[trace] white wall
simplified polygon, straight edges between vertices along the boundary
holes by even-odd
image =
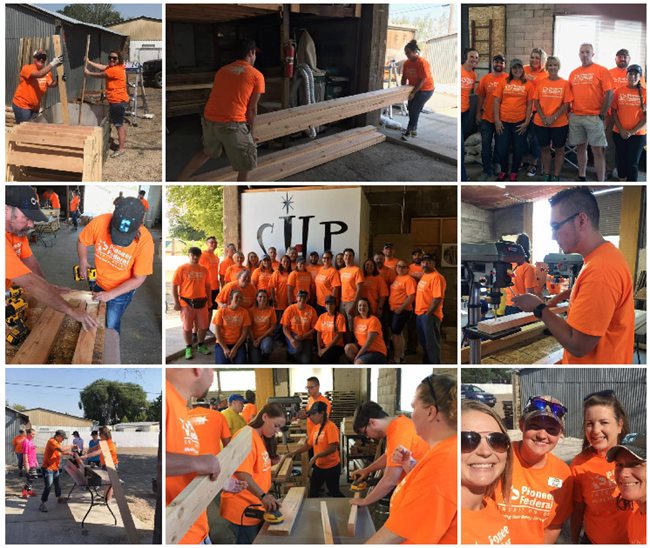
[[[121,448],[137,447],[152,448],[158,447],[159,432],[118,432],[112,431],[112,438],[119,450]],[[84,447],[86,449],[91,438],[90,434],[91,429],[60,427],[41,427],[37,432],[35,439],[38,454],[42,454],[44,448],[48,440],[54,435],[55,431],[60,429],[65,431],[68,435],[67,443],[72,443],[72,431],[78,431],[84,442]]]
[[[496,395],[512,395],[513,392],[511,384],[506,384],[474,383],[470,384],[474,384],[489,393]]]
[[[149,40],[145,41],[134,41],[130,41],[129,56],[129,60],[132,62],[144,63],[146,61],[162,58],[163,45],[162,41]]]

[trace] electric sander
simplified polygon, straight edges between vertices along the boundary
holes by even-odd
[[[247,517],[258,519],[261,519],[268,523],[273,524],[278,524],[284,522],[284,517],[278,509],[272,512],[268,512],[264,510],[257,509],[253,507],[249,507],[245,509],[244,514]]]

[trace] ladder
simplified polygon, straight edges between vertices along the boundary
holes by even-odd
[[[139,63],[129,63],[126,68],[127,76],[127,88],[131,89],[132,93],[130,94],[129,109],[126,113],[132,126],[137,127],[138,125],[137,118],[149,119],[153,119],[153,114],[150,113],[146,96],[142,71],[142,65]],[[140,115],[138,113],[138,106],[139,94],[141,94],[142,100],[142,107],[144,112]],[[130,82],[128,76],[131,75],[136,75],[133,83]]]

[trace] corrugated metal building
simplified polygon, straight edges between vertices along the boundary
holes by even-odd
[[[149,60],[159,59],[163,58],[162,20],[144,16],[135,18],[107,27],[112,30],[128,36],[129,42],[129,48],[128,57],[129,61],[134,62],[142,63]]]
[[[91,60],[104,64],[108,64],[108,53],[112,50],[123,52],[127,38],[118,32],[96,25],[85,23],[60,14],[31,5],[21,4],[7,4],[5,10],[6,17],[5,64],[5,106],[10,105],[17,86],[20,69],[18,63],[21,38],[38,37],[46,37],[61,33],[65,67],[67,93],[69,102],[73,102],[81,93],[83,78],[83,59],[85,52],[87,35],[91,36],[89,56]],[[44,108],[59,102],[59,91],[55,88],[48,91],[42,103]],[[86,87],[88,91],[101,89],[104,80],[93,78],[87,78]],[[53,51],[49,51],[49,61],[53,56]]]
[[[594,392],[613,389],[628,416],[631,432],[646,432],[646,368],[628,367],[630,368],[584,368],[522,369],[515,373],[519,379],[519,391],[520,397],[517,412],[518,416],[529,397],[536,395],[550,395],[562,401],[569,411],[566,420],[566,435],[574,437],[582,438],[582,407],[584,397]]]
[[[16,435],[18,435],[20,429],[30,427],[29,416],[24,413],[7,406],[5,406],[5,460],[6,464],[16,464],[16,459],[12,445],[12,441]]]
[[[28,415],[32,424],[32,427],[37,428],[45,426],[72,427],[84,427],[89,428],[93,426],[93,421],[88,419],[42,408],[32,408],[23,412]]]

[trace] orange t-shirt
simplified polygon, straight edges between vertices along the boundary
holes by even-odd
[[[234,281],[226,284],[217,296],[215,302],[222,304],[229,305],[231,294],[235,289],[241,291],[242,299],[240,303],[240,307],[250,310],[256,305],[256,294],[257,290],[253,284],[249,283],[243,288],[240,286],[238,281]]]
[[[286,308],[281,319],[281,325],[288,327],[293,334],[300,335],[304,335],[305,334],[315,327],[317,320],[317,314],[314,308],[306,304],[303,310],[299,309],[297,304],[292,304]]]
[[[6,257],[5,263],[6,273],[6,287],[10,286],[10,280],[21,276],[32,272],[24,263],[21,259],[28,258],[33,255],[28,240],[26,236],[19,236],[5,231],[6,249],[5,248]]]
[[[575,69],[570,73],[569,79],[573,96],[572,111],[574,115],[599,115],[602,107],[605,93],[610,90],[614,90],[614,83],[608,70],[602,66],[594,63],[587,67],[579,67]]]
[[[389,298],[389,308],[394,312],[399,309],[409,296],[416,295],[417,285],[414,279],[409,275],[398,275],[395,279],[390,287]],[[404,309],[407,310],[413,310],[413,302]]]
[[[254,481],[266,494],[272,486],[271,460],[261,435],[253,428],[251,450],[236,472],[249,473]],[[245,508],[251,505],[260,504],[260,500],[247,489],[237,494],[222,492],[221,497],[220,514],[226,520],[237,525],[256,525],[260,523],[259,519],[243,516]],[[235,435],[239,435],[244,429],[240,429]]]
[[[173,285],[178,287],[178,291],[179,297],[183,297],[187,299],[199,299],[206,298],[209,300],[211,295],[210,285],[208,272],[206,268],[198,264],[195,265],[188,263],[177,268],[173,278]],[[181,307],[185,307],[189,306],[183,299],[179,299]]]
[[[617,509],[616,499],[619,493],[615,480],[615,462],[610,463],[589,447],[584,450],[573,459],[570,466],[574,481],[574,501],[585,505],[584,520],[584,532],[593,544],[627,544],[627,524],[628,514]]]
[[[311,295],[311,287],[313,282],[311,274],[307,271],[292,271],[289,275],[287,285],[293,287],[293,292],[294,302],[297,301],[297,295],[298,291],[303,290],[308,292],[308,300]]]
[[[360,348],[366,343],[370,333],[377,333],[377,335],[366,351],[369,352],[377,352],[387,356],[387,349],[383,339],[383,333],[379,319],[375,316],[371,316],[365,319],[359,316],[355,316],[353,322],[353,331],[357,342]]]
[[[386,467],[400,467],[392,461],[392,456],[396,448],[400,445],[411,451],[412,457],[419,462],[426,454],[430,448],[428,444],[417,434],[415,427],[411,419],[403,415],[399,415],[390,423],[386,430],[386,448],[384,453],[386,456],[387,462]],[[402,472],[401,479],[406,475]]]
[[[13,98],[13,102],[17,107],[34,111],[39,110],[41,101],[48,88],[53,81],[51,72],[39,78],[29,77],[40,69],[33,63],[28,65],[24,65],[19,74],[19,82]]]
[[[482,119],[494,124],[494,90],[508,75],[508,73],[503,72],[499,73],[489,73],[480,79],[476,94],[484,98],[483,107]]]
[[[252,335],[255,339],[267,332],[270,328],[276,324],[276,316],[275,311],[271,306],[264,309],[262,309],[255,306],[248,310],[251,319],[252,327]]]
[[[474,89],[477,78],[476,71],[468,71],[465,69],[463,64],[461,64],[460,75],[461,73],[461,112],[465,112],[469,110],[470,106],[470,97]],[[385,264],[391,268],[395,268],[387,264],[388,260],[386,258]]]
[[[377,309],[380,299],[387,297],[389,293],[387,284],[382,276],[378,275],[379,276],[367,276],[362,287],[361,296],[367,298],[369,302],[371,311],[373,314],[377,314]]]
[[[506,296],[506,306],[514,306],[513,299],[513,295],[521,295],[527,293],[526,288],[536,287],[535,267],[529,263],[525,262],[521,265],[512,264],[516,265],[513,272],[512,280],[514,285],[504,289],[504,292]]]
[[[457,436],[455,435],[429,448],[410,473],[406,475],[396,487],[390,499],[390,513],[385,525],[388,530],[405,539],[406,544],[457,544]]]
[[[219,257],[214,254],[214,253],[204,249],[199,260],[199,264],[208,270],[211,289],[215,290],[219,289],[219,266],[220,262]]]
[[[225,257],[220,260],[219,273],[220,275],[225,277],[226,272],[228,268],[229,267],[233,265],[234,263],[233,259],[230,257]]]
[[[199,440],[200,448],[199,455],[216,455],[221,451],[223,442],[231,437],[230,429],[224,416],[218,411],[208,408],[196,407],[188,412],[189,420],[193,427]]]
[[[261,268],[257,268],[253,273],[251,278],[253,283],[258,290],[261,289],[267,290],[270,298],[270,292],[269,290],[270,282],[273,272],[266,271]]]
[[[615,89],[620,87],[624,87],[628,85],[627,76],[627,68],[615,67],[609,70],[610,75],[614,84]],[[640,80],[642,87],[646,88],[646,81],[643,75]]]
[[[51,192],[49,196],[49,200],[51,205],[53,209],[60,209],[60,200],[58,196],[55,192]]]
[[[396,269],[396,266],[399,261],[399,259],[395,257],[391,258],[386,257],[384,261],[384,267],[386,267],[394,271],[395,273]]]
[[[416,281],[417,282],[421,278],[423,273],[423,269],[422,266],[415,263],[410,263],[408,267],[408,274],[413,277]]]
[[[321,339],[324,345],[327,346],[331,344],[337,334],[347,332],[346,323],[344,315],[340,313],[336,313],[336,322],[334,321],[334,317],[325,311],[318,319],[314,328],[321,334]],[[344,346],[344,342],[341,337],[336,344],[340,346]]]
[[[418,57],[416,61],[412,61],[408,59],[404,62],[402,72],[409,84],[416,87],[420,82],[424,80],[423,84],[419,91],[430,91],[434,90],[434,82],[429,63],[421,57]]]
[[[313,264],[306,264],[305,268],[310,274],[312,278],[312,282],[314,282],[317,275],[322,266],[321,264],[311,265]]]
[[[483,509],[477,511],[466,509],[461,509],[461,544],[511,544],[513,543],[510,537],[510,524],[499,510],[493,499],[485,497]]]
[[[627,525],[628,540],[629,544],[647,544],[646,535],[646,514],[641,512],[638,507],[629,517]]]
[[[253,403],[246,403],[241,413],[242,418],[248,423],[256,416],[258,411],[256,405]]]
[[[273,303],[276,310],[285,310],[289,304],[288,301],[288,285],[289,275],[285,272],[275,271],[271,277],[269,283],[269,288],[273,288],[275,295],[275,302]]]
[[[42,467],[52,471],[57,471],[60,467],[61,453],[60,449],[62,445],[54,438],[50,438],[47,443],[43,453]]]
[[[148,211],[149,209],[149,205],[148,201],[144,198],[140,198],[140,200],[144,207],[145,211]]]
[[[328,268],[321,268],[318,273],[314,281],[316,290],[317,303],[324,308],[326,297],[334,294],[334,287],[341,287],[341,281],[339,271],[333,267]]]
[[[499,509],[507,519],[512,542],[516,544],[544,544],[544,530],[549,527],[558,528],[570,517],[573,509],[573,479],[570,468],[560,458],[548,453],[545,465],[538,469],[526,465],[522,459],[520,451],[521,442],[513,444],[514,454],[510,503],[506,505],[499,485],[495,491],[495,498]]]
[[[78,208],[80,203],[80,197],[78,196],[74,196],[71,201],[70,206],[70,211],[71,213],[77,211]]]
[[[389,287],[392,284],[397,274],[394,268],[390,268],[385,265],[380,269],[378,269],[380,275],[384,280]]]
[[[331,403],[323,394],[319,394],[316,398],[309,396],[305,411],[309,411],[315,402],[320,401],[326,404],[328,419],[331,413]],[[311,434],[312,434],[314,428],[318,426],[312,421],[310,417],[307,417],[306,421],[307,439],[308,440],[312,438]]]
[[[170,382],[166,380],[165,403],[166,408],[165,419],[165,434],[166,452],[185,455],[196,456],[201,455],[199,438],[190,419],[186,400],[181,396]],[[165,480],[166,498],[167,507],[187,486],[196,476],[195,472],[178,476],[166,476]],[[199,544],[205,539],[209,532],[207,511],[204,511],[181,540],[180,544]]]
[[[601,337],[593,351],[580,358],[572,355],[565,349],[562,363],[569,364],[633,364],[634,332],[634,308],[632,279],[625,257],[613,244],[606,241],[584,258],[584,264],[571,291],[567,321],[572,328],[588,335]]]
[[[547,70],[543,69],[539,70],[533,70],[530,65],[524,65],[524,78],[535,86],[535,89],[539,84],[539,82],[547,78],[548,78],[549,74]]]
[[[552,115],[561,108],[564,103],[571,103],[573,96],[569,82],[561,78],[554,80],[547,78],[535,86],[534,99],[538,100],[542,110],[547,117]],[[539,114],[536,112],[533,121],[535,125],[546,127],[563,127],[568,125],[568,114],[566,113],[559,117],[549,126],[544,126],[543,122]]]
[[[112,439],[107,439],[106,442],[108,446],[114,465],[120,464],[117,455],[117,450],[115,444]],[[100,464],[105,467],[105,460],[102,452],[99,456],[100,458]]]
[[[238,281],[237,280],[239,273],[246,270],[245,266],[241,266],[233,264],[226,268],[225,272],[224,279],[226,283],[234,281]]]
[[[244,328],[251,325],[251,320],[247,310],[241,306],[236,309],[232,309],[228,307],[218,309],[211,323],[222,328],[222,334],[224,342],[229,345],[235,344],[241,336]]]
[[[97,274],[97,284],[106,291],[113,289],[135,276],[147,276],[153,274],[154,243],[150,233],[143,225],[139,229],[139,235],[126,247],[120,247],[113,244],[110,235],[110,226],[112,214],[108,213],[94,218],[82,231],[79,236],[79,241],[86,246],[94,246],[94,255]]]
[[[114,66],[110,66],[105,69],[106,81],[106,98],[109,103],[120,103],[129,102],[129,96],[127,92],[127,79],[126,70],[124,65],[116,65]]]
[[[215,75],[213,86],[204,110],[204,117],[208,120],[215,122],[247,122],[246,115],[251,96],[255,93],[263,94],[265,90],[264,75],[245,60],[238,60],[220,68]]]
[[[515,123],[524,121],[526,117],[527,105],[527,101],[532,100],[535,88],[534,84],[528,82],[522,83],[518,80],[513,80],[509,83],[506,78],[496,87],[493,93],[494,97],[501,100],[499,115],[501,122]]]
[[[354,301],[358,285],[364,283],[364,277],[360,268],[356,266],[352,266],[348,267],[344,267],[338,271],[341,282],[341,301],[346,303]]]
[[[433,315],[442,321],[443,317],[443,310],[444,298],[446,287],[446,279],[437,271],[423,275],[417,285],[415,303],[415,314],[418,315],[426,314],[429,307],[433,299],[441,299],[441,301],[433,311]]]
[[[626,86],[617,88],[614,92],[614,98],[611,106],[612,110],[616,110],[619,121],[625,130],[631,130],[639,124],[645,117],[646,113],[641,110],[642,104],[647,105],[646,96],[647,92],[645,88],[641,87],[639,91],[637,88],[630,88]],[[645,127],[635,133],[634,135],[644,135],[648,132]],[[614,123],[613,132],[620,133],[618,127]],[[641,96],[639,95],[640,90]]]
[[[13,448],[14,446],[14,452],[18,454],[22,454],[23,452],[23,442],[26,438],[26,436],[24,435],[18,435],[13,438],[12,443]]]
[[[312,435],[307,438],[307,442],[313,449],[315,455],[328,449],[330,444],[334,443],[339,444],[339,430],[333,422],[328,420],[323,427],[321,432],[321,425],[314,425],[312,431]],[[335,452],[325,456],[316,458],[315,465],[321,469],[328,469],[340,464],[340,459],[339,448]]]

